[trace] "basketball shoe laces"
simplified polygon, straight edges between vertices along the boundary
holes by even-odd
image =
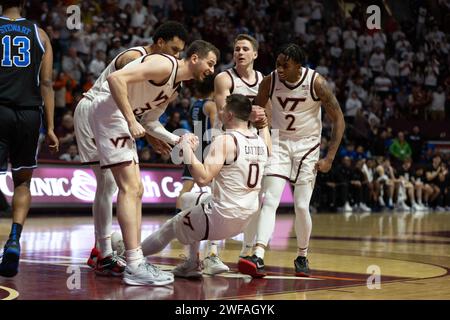
[[[182,266],[184,267],[188,266],[186,265],[193,262],[194,261],[185,255],[183,254],[179,255],[179,256],[183,261]],[[197,259],[196,263],[198,268],[203,269],[203,262],[199,259]]]
[[[144,262],[146,270],[150,272],[152,275],[156,276],[160,276],[162,270],[158,267],[150,263]]]

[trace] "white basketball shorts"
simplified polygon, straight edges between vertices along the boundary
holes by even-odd
[[[101,169],[112,167],[121,164],[134,161],[139,164],[136,143],[129,130],[126,120],[110,95],[100,94],[94,100],[92,106],[92,111],[90,115],[96,145],[98,150]]]
[[[215,209],[212,201],[208,202],[203,202],[202,197],[199,192],[197,195],[191,199],[199,199],[194,202],[199,204],[191,208],[184,210],[174,217],[174,229],[177,239],[184,244],[190,244],[194,242],[205,240],[221,240],[236,236],[244,230],[250,220],[250,216],[244,219],[234,218],[233,219],[227,218],[222,215]]]
[[[89,116],[92,111],[92,101],[85,97],[80,100],[80,101],[76,107],[74,113],[74,130],[77,140],[78,149],[82,164],[99,164],[99,157],[97,148],[95,142],[94,135],[91,122],[93,118]]]
[[[320,137],[310,137],[302,138],[299,140],[288,140],[281,137],[279,138],[273,139],[273,146],[272,153],[268,160],[265,167],[264,176],[273,176],[285,179],[295,185],[309,183],[316,180],[315,179],[317,173],[315,167],[320,155]]]

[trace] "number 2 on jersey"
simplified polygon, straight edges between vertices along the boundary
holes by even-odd
[[[14,67],[12,66],[21,67],[26,67],[30,65],[30,41],[27,37],[23,36],[15,36],[11,41],[11,36],[8,35],[3,37],[1,41],[2,45],[3,58],[0,63],[2,67]],[[11,52],[13,47],[11,46],[18,47],[18,55],[12,56]]]

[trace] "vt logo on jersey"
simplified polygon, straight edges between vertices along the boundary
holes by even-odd
[[[158,95],[152,102],[156,107],[158,107],[165,103],[169,98],[164,92],[165,91],[161,91]],[[140,108],[136,108],[133,112],[136,117],[142,116],[145,112],[152,109],[152,107],[148,101],[145,106],[145,107]]]
[[[116,148],[121,148],[125,147],[126,141],[132,139],[128,136],[122,136],[124,137],[110,138],[110,140]],[[121,145],[119,147],[120,141],[122,141]]]
[[[288,103],[292,103],[292,105],[288,111],[294,111],[296,108],[299,102],[307,101],[306,100],[306,98],[287,98],[283,100],[282,98],[277,96],[277,99],[281,106],[282,106],[283,110],[286,110]]]

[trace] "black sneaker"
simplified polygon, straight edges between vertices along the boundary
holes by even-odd
[[[263,259],[260,258],[255,255],[251,255],[253,256],[241,257],[239,260],[238,265],[238,269],[241,273],[249,275],[253,277],[254,278],[261,278],[266,276],[265,268]]]
[[[299,277],[309,277],[310,275],[309,263],[307,258],[305,257],[299,256],[294,260],[295,270],[295,275]]]
[[[13,240],[9,239],[5,245],[2,260],[0,266],[0,276],[7,277],[14,277],[18,273],[20,254],[21,249],[20,248],[20,244],[18,240]]]

